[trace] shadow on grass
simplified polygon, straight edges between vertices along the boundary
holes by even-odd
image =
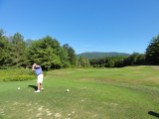
[[[33,85],[28,85],[28,87],[33,88],[35,90],[37,90],[37,86]]]
[[[148,114],[159,118],[159,113],[153,112],[154,111],[149,111]]]

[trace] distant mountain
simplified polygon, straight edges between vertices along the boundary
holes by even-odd
[[[90,59],[94,59],[107,57],[118,56],[128,56],[131,54],[126,53],[112,52],[86,52],[76,55],[79,57],[84,57]]]

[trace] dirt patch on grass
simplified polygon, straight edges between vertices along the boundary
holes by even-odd
[[[62,110],[60,111],[50,109],[48,106],[40,104],[41,103],[32,103],[20,102],[16,101],[14,102],[9,102],[4,109],[1,108],[0,111],[0,116],[3,116],[4,118],[13,119],[11,118],[21,119],[22,116],[25,119],[70,119],[74,117],[76,113],[74,112],[76,111],[72,111],[65,113],[67,112],[61,112],[65,110],[60,109]]]

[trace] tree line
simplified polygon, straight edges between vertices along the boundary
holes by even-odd
[[[90,61],[90,65],[94,67],[122,67],[127,66],[144,65],[159,65],[159,34],[158,36],[153,38],[150,42],[150,43],[147,47],[144,54],[138,53],[134,53],[128,56],[120,56],[108,57],[97,59],[91,59]]]
[[[1,69],[5,68],[14,67],[26,67],[24,68],[30,67],[35,62],[39,64],[46,70],[52,69],[56,69],[70,67],[77,67],[75,66],[81,67],[83,66],[83,62],[88,61],[84,59],[86,58],[77,58],[75,52],[73,48],[67,44],[65,44],[61,46],[59,42],[55,39],[49,36],[48,36],[35,40],[28,39],[30,40],[24,40],[24,38],[20,33],[16,33],[12,36],[9,37],[5,35],[4,31],[1,28],[0,33],[0,67]]]
[[[35,62],[41,65],[45,70],[72,67],[121,67],[131,65],[158,65],[159,63],[159,34],[158,36],[153,38],[149,45],[147,47],[145,54],[135,53],[134,53],[129,56],[124,56],[108,57],[97,59],[89,59],[82,57],[77,57],[75,53],[75,50],[68,44],[60,45],[60,43],[55,39],[50,36],[46,36],[42,38],[34,40],[30,39],[26,40],[24,40],[24,38],[20,33],[16,33],[12,36],[6,36],[2,28],[0,31],[0,69],[8,68],[13,67],[26,67],[24,68],[30,67]]]
[[[96,67],[121,67],[128,66],[141,65],[145,65],[145,63],[146,65],[145,58],[144,54],[136,53],[134,53],[129,56],[118,56],[108,57],[97,59],[91,59],[90,62],[91,66]]]

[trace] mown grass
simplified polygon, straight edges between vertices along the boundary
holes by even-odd
[[[44,86],[45,90],[42,92],[35,95],[33,86],[36,85],[36,80],[25,81],[21,82],[0,82],[0,119],[154,119],[158,118],[159,108],[159,99],[158,101],[159,93],[159,71],[158,67],[146,66],[139,66],[137,67],[114,68],[110,69],[67,69],[50,71],[46,73],[44,82]],[[17,87],[21,87],[21,90],[17,90]],[[70,89],[70,92],[66,92],[66,89]],[[150,114],[150,112],[154,112]]]

